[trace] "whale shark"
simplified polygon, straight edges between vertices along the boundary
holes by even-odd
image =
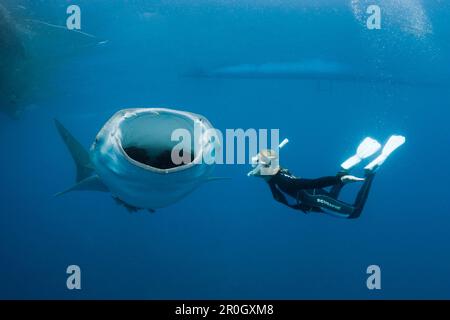
[[[366,70],[362,70],[350,65],[333,61],[318,59],[312,59],[296,62],[271,63],[253,64],[242,64],[225,66],[211,69],[201,70],[196,70],[187,74],[187,77],[200,78],[239,79],[282,79],[315,80],[323,80],[343,82],[355,82],[398,85],[411,86],[422,86],[439,87],[444,85],[437,81],[424,81],[398,77],[389,74],[370,72]]]
[[[70,30],[66,27],[54,24],[41,20],[30,18],[35,16],[34,12],[24,7],[17,6],[14,2],[6,3],[0,2],[0,111],[13,118],[19,118],[25,110],[39,102],[46,99],[48,94],[55,90],[55,86],[50,83],[51,75],[71,57],[81,52],[102,47],[107,41],[90,34],[75,30]]]
[[[217,179],[211,176],[215,161],[208,162],[202,161],[205,154],[214,157],[216,148],[220,148],[219,142],[211,139],[208,133],[212,127],[211,123],[203,116],[189,112],[163,108],[134,108],[119,111],[109,119],[97,135],[88,152],[59,121],[55,120],[56,127],[71,154],[76,166],[76,180],[74,186],[56,195],[61,195],[71,191],[92,191],[109,192],[118,203],[124,205],[129,211],[136,211],[140,209],[146,209],[152,212],[156,209],[165,207],[182,199],[203,183]],[[189,161],[176,164],[171,160],[171,153],[177,145],[171,134],[178,129],[186,130],[192,135],[192,155],[188,156]]]
[[[27,78],[28,72],[28,66],[26,62],[27,54],[22,40],[20,36],[20,32],[13,18],[3,5],[0,4],[0,110],[13,116],[18,108],[19,101],[28,84]]]

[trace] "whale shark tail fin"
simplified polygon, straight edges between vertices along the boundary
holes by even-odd
[[[94,171],[91,164],[89,155],[87,151],[58,120],[55,119],[55,124],[58,131],[69,151],[75,163],[76,167],[76,182],[78,183],[93,175],[93,171]]]

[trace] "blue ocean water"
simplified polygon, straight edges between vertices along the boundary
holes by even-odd
[[[103,1],[1,1],[16,21],[29,54],[27,59],[35,72],[21,117],[14,119],[4,113],[0,117],[1,169],[0,190],[0,298],[77,299],[107,298],[140,299],[337,299],[450,298],[450,207],[447,166],[450,159],[449,138],[450,32],[449,26],[450,6],[444,1],[269,1],[199,1]],[[305,215],[276,203],[264,181],[246,176],[250,165],[217,165],[216,175],[233,178],[204,185],[183,200],[151,215],[145,211],[131,214],[105,193],[80,192],[58,197],[52,195],[72,185],[75,173],[73,162],[52,122],[57,117],[87,149],[104,123],[119,109],[138,106],[175,108],[202,114],[218,128],[276,128],[291,141],[283,150],[282,165],[298,176],[311,178],[335,174],[340,165],[366,135],[383,141],[391,134],[404,134],[408,141],[380,168],[361,218],[351,221],[313,213]],[[366,77],[359,81],[343,81],[338,79],[254,78],[213,78],[188,76],[196,70],[212,70],[226,66],[277,64],[304,64],[310,61],[330,61]],[[82,31],[94,36],[75,35],[54,26],[65,26],[67,6],[71,3],[81,7]],[[366,6],[375,3],[381,7],[382,23],[380,31],[366,28]],[[66,268],[74,263],[82,269],[82,290],[68,290]],[[368,290],[366,267],[379,264],[382,274],[382,290]],[[345,196],[351,200],[356,190],[351,186]]]

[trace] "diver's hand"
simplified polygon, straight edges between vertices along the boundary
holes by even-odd
[[[356,182],[364,181],[366,179],[350,175],[343,175],[341,178],[341,180],[343,183]]]

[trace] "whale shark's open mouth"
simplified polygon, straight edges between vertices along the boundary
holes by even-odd
[[[194,119],[181,113],[177,113],[163,111],[156,113],[142,113],[123,121],[121,127],[122,136],[121,141],[122,147],[128,157],[142,164],[159,169],[168,169],[180,167],[193,162],[196,155],[195,150],[199,148],[194,147],[197,142],[194,139]],[[190,134],[192,143],[190,150],[180,149],[175,149],[180,141],[171,141],[172,133],[178,129],[186,129]],[[172,158],[173,151],[184,159],[189,159],[189,161],[184,160],[183,162],[175,161]]]

